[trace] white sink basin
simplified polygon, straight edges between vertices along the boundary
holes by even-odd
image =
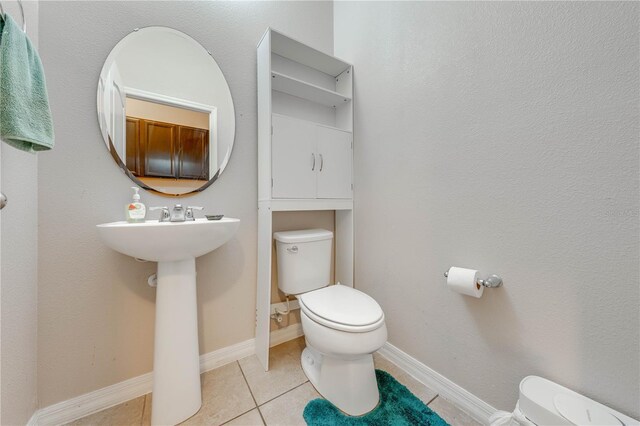
[[[210,221],[203,219],[185,222],[170,222],[148,221],[139,223],[116,222],[97,225],[99,234],[107,246],[118,252],[137,258],[158,262],[154,351],[152,425],[175,425],[189,418],[199,410],[202,404],[200,381],[195,258],[214,250],[230,240],[239,227],[240,219],[224,218],[218,221]]]
[[[121,253],[137,258],[157,262],[185,260],[198,257],[216,249],[231,239],[239,227],[240,219],[226,218],[213,222],[203,218],[194,221],[178,222],[160,222],[156,220],[149,220],[141,223],[115,222],[97,225],[100,236],[105,244],[112,249]]]
[[[218,220],[197,219],[190,222],[159,222],[155,220],[149,220],[139,223],[118,222],[104,223],[97,227],[103,242],[115,251],[134,257],[155,262],[169,262],[196,258],[216,249],[231,239],[240,225],[240,219],[225,218]]]

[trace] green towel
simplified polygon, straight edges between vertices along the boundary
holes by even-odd
[[[46,88],[45,78],[41,61],[36,51],[27,36],[9,15],[5,14],[3,18],[0,14],[0,139],[14,147],[27,152],[35,152],[51,149],[54,144],[54,137],[53,126]]]

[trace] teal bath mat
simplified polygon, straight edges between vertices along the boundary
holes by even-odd
[[[316,399],[309,402],[305,408],[303,416],[308,426],[414,426],[418,425],[425,426],[449,426],[444,420],[429,408],[403,385],[398,382],[388,373],[377,369],[376,374],[380,396],[380,403],[374,410],[363,416],[353,417],[345,415],[331,403],[323,399]]]

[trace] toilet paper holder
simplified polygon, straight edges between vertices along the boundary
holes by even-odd
[[[479,279],[476,284],[483,286],[487,288],[497,288],[502,286],[503,284],[502,278],[499,276],[495,274],[491,275],[485,279]],[[448,277],[448,271],[447,271],[445,272],[444,273],[444,278]]]

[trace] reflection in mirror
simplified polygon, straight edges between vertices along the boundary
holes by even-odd
[[[147,189],[170,195],[183,195],[203,190],[218,177],[226,165],[231,153],[235,131],[234,109],[228,85],[215,61],[197,42],[181,32],[164,27],[149,27],[132,33],[118,43],[105,62],[98,85],[98,115],[105,142],[114,159],[133,181]]]
[[[215,109],[206,112],[193,109],[134,98],[126,95],[126,137],[120,154],[120,158],[126,158],[126,166],[129,171],[147,185],[165,193],[190,192],[196,190],[207,183],[211,172],[209,163],[217,164],[215,157],[210,160],[209,153],[216,152],[214,136],[216,131],[210,133],[210,122],[215,116]]]

